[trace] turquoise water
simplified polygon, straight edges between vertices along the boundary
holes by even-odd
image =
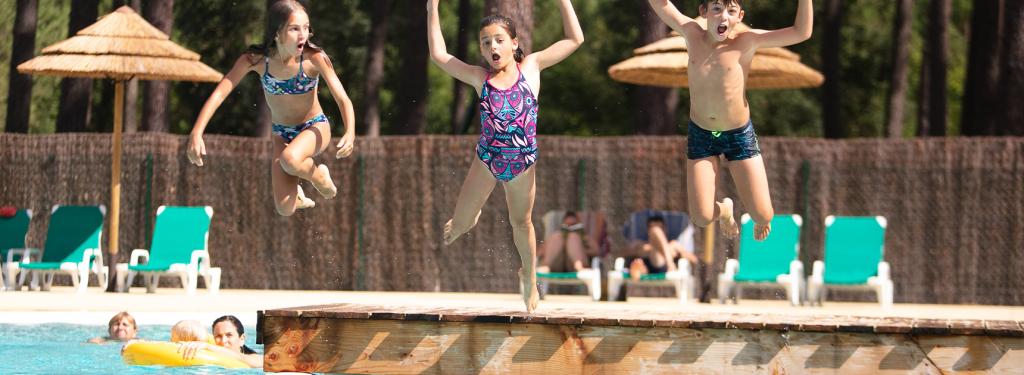
[[[120,351],[122,345],[118,343],[100,344],[90,344],[84,343],[88,338],[106,335],[106,329],[102,326],[59,324],[22,325],[0,324],[0,374],[182,374],[243,374],[262,373],[261,369],[228,370],[223,368],[211,366],[166,368],[157,366],[128,366],[121,360]],[[170,326],[139,326],[139,337],[151,340],[170,340]],[[246,327],[246,345],[261,353],[264,347],[255,344],[255,327]]]

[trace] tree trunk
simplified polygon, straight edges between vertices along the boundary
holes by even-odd
[[[897,0],[895,4],[897,9],[893,24],[892,55],[889,97],[887,107],[887,137],[892,138],[901,138],[903,133],[903,127],[905,103],[905,97],[907,86],[909,51],[909,46],[912,30],[913,0]]]
[[[139,127],[138,100],[139,94],[139,79],[131,79],[126,82],[125,91],[123,121],[123,133],[133,133],[137,131]],[[142,14],[141,4],[141,0],[131,0],[125,2],[137,13]]]
[[[825,15],[824,23],[825,31],[823,38],[822,47],[823,72],[825,79],[822,95],[824,136],[831,139],[844,137],[846,132],[842,122],[841,107],[841,88],[840,84],[841,78],[840,47],[842,42],[841,29],[844,10],[842,0],[826,0],[824,9]]]
[[[532,31],[534,24],[534,17],[533,12],[534,4],[534,0],[485,0],[484,13],[486,15],[498,14],[506,16],[512,19],[517,30],[517,37],[520,46],[527,55],[532,52]]]
[[[961,133],[969,136],[995,135],[997,126],[995,118],[997,99],[997,89],[999,85],[999,62],[1001,58],[1001,41],[1003,37],[1003,19],[1005,0],[974,0],[969,35],[969,53],[962,108]]]
[[[636,132],[640,134],[659,135],[670,135],[677,134],[676,113],[679,97],[677,89],[646,86],[631,87],[634,117],[637,122]],[[665,38],[668,34],[668,28],[658,17],[648,4],[648,0],[635,0],[642,19],[636,44],[638,47],[646,45]]]
[[[380,135],[380,90],[384,77],[384,67],[385,47],[392,0],[376,0],[373,5],[366,63],[366,75],[363,90],[364,94],[363,104],[360,111],[362,122],[360,128],[365,129],[365,135],[369,137],[376,137]]]
[[[61,82],[60,102],[56,126],[56,132],[82,132],[86,130],[90,121],[91,109],[91,96],[93,85],[93,80],[89,78],[64,78]],[[71,2],[71,9],[69,19],[68,36],[72,37],[80,30],[96,22],[98,15],[98,0],[79,0]]]
[[[947,99],[948,33],[948,25],[951,9],[951,0],[931,0],[929,6],[929,20],[923,66],[921,72],[921,92],[919,96],[919,129],[918,134],[922,136],[944,136],[946,132]]]
[[[1005,30],[1002,49],[1003,53],[1000,60],[1000,84],[999,97],[1001,110],[997,112],[999,114],[998,127],[1000,135],[1024,136],[1024,19],[1024,1],[1014,0],[1005,2],[1004,24]]]
[[[392,128],[396,134],[423,134],[426,129],[426,119],[428,95],[428,82],[427,78],[428,60],[428,45],[420,38],[406,37],[401,44],[402,57],[401,68],[399,75],[400,88],[395,95],[395,101],[398,105],[397,115]],[[406,17],[405,22],[406,26],[403,35],[421,35],[426,29],[426,7],[421,4],[414,6],[410,5],[401,7]]]
[[[152,132],[161,132],[165,133],[169,131],[168,109],[170,82],[166,81],[146,81],[143,85],[144,92],[142,130]],[[151,24],[165,34],[170,35],[173,27],[173,14],[174,0],[147,0],[143,12],[144,18]]]
[[[10,64],[8,102],[5,131],[11,133],[28,133],[29,124],[33,81],[31,75],[19,74],[16,67],[34,56],[38,4],[36,0],[18,0],[16,6],[16,14],[12,32],[13,36]]]
[[[469,87],[463,83],[453,78],[453,98],[450,112],[451,116],[451,128],[452,134],[460,134],[468,127],[466,123],[468,122],[467,112],[469,112],[470,102],[467,97],[469,92]],[[471,14],[472,6],[469,0],[460,0],[458,11],[458,24],[456,42],[455,57],[462,61],[467,61],[469,40],[468,42],[468,30],[471,26]]]
[[[257,102],[253,103],[256,110],[256,120],[251,129],[251,135],[255,137],[265,138],[270,136],[271,132],[272,115],[266,100],[262,85],[256,85],[251,89],[258,93],[254,96]],[[272,4],[278,0],[266,0],[265,10],[268,11]],[[263,43],[261,39],[258,43]],[[262,31],[259,33],[262,35]]]

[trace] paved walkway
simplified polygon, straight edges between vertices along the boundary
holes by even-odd
[[[0,323],[29,324],[59,322],[81,324],[104,325],[116,311],[127,310],[137,317],[138,323],[168,325],[185,318],[210,321],[223,314],[235,314],[247,325],[255,326],[257,310],[340,303],[427,307],[489,307],[507,309],[522,309],[522,302],[518,294],[444,293],[260,290],[222,290],[213,296],[201,288],[194,296],[185,295],[181,289],[160,289],[154,294],[146,294],[143,288],[134,288],[131,293],[105,293],[94,287],[84,294],[77,294],[69,287],[55,287],[49,292],[0,292]],[[885,311],[876,303],[827,302],[824,307],[792,307],[783,300],[743,300],[738,304],[707,304],[693,303],[682,305],[670,298],[631,298],[629,302],[593,302],[583,295],[552,295],[540,303],[539,312],[552,308],[610,311],[634,310],[638,313],[682,311],[689,313],[721,314],[726,313],[767,314],[816,317],[839,316],[928,318],[933,319],[1009,320],[1024,321],[1024,307],[1008,306],[897,304]]]

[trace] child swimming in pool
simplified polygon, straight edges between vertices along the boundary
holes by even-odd
[[[311,33],[308,15],[304,7],[295,0],[281,0],[270,6],[267,15],[268,22],[263,44],[252,46],[236,60],[234,65],[207,100],[194,125],[186,153],[191,163],[202,167],[206,149],[202,136],[209,121],[218,107],[248,72],[255,72],[259,75],[272,116],[274,157],[271,167],[271,172],[274,202],[277,213],[283,216],[291,216],[296,209],[312,207],[316,204],[304,195],[299,185],[299,179],[308,180],[325,200],[332,198],[338,193],[326,165],[316,165],[313,157],[325,151],[331,138],[331,128],[317,97],[318,86],[321,76],[330,89],[340,110],[345,127],[345,132],[338,144],[337,158],[347,157],[353,152],[355,131],[353,105],[335,72],[330,60],[320,47],[310,41]]]

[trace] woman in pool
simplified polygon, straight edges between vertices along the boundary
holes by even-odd
[[[263,356],[244,344],[246,338],[243,326],[239,319],[232,315],[226,315],[215,320],[212,327],[215,344],[241,354],[245,358],[244,361],[252,367],[262,367],[263,363]]]
[[[182,359],[187,360],[194,358],[199,351],[203,349],[225,356],[236,358],[253,368],[263,368],[263,357],[244,344],[245,338],[244,329],[240,321],[235,316],[227,315],[216,319],[213,324],[213,345],[207,338],[205,330],[197,322],[187,321],[179,322],[172,330],[172,342],[180,342],[178,350],[181,354]]]
[[[337,158],[347,157],[352,153],[355,134],[353,106],[328,57],[320,47],[310,41],[311,32],[308,14],[303,6],[295,0],[281,0],[269,7],[267,14],[267,25],[263,44],[253,46],[239,57],[231,69],[206,101],[194,125],[187,150],[188,161],[202,167],[206,150],[202,135],[215,111],[246,74],[253,71],[259,75],[273,123],[273,160],[271,168],[273,198],[277,214],[290,217],[296,209],[312,207],[314,203],[305,197],[299,185],[300,179],[310,181],[324,199],[331,199],[336,195],[337,189],[330,176],[328,167],[323,164],[317,165],[313,157],[325,151],[331,138],[331,127],[321,107],[317,94],[321,76],[329,88],[340,110],[345,127],[345,132],[338,144]]]
[[[96,337],[88,340],[87,342],[100,344],[112,341],[121,342],[128,341],[136,338],[137,332],[137,326],[134,318],[127,312],[119,312],[110,319],[108,323],[108,335],[104,337]]]

